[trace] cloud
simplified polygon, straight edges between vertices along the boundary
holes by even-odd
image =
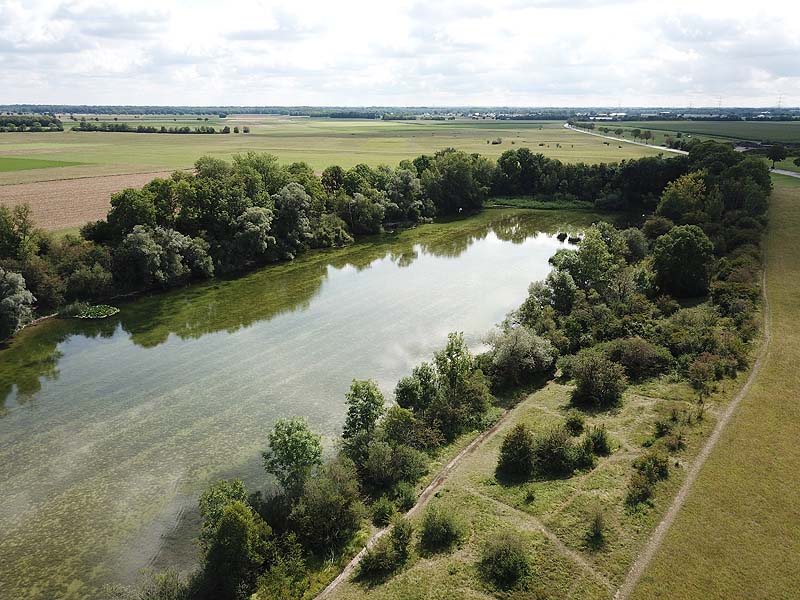
[[[770,105],[782,94],[785,104],[800,105],[800,6],[789,0],[777,0],[766,6],[734,0],[672,0],[663,4],[642,0],[498,0],[492,3],[467,0],[400,0],[379,6],[369,0],[296,0],[290,4],[269,0],[0,0],[0,102],[167,104],[488,105],[714,105],[721,96],[725,104]]]

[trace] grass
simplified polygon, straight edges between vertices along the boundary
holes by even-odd
[[[632,509],[623,504],[633,460],[645,451],[643,443],[651,437],[655,420],[668,419],[673,409],[690,412],[694,407],[695,395],[686,384],[659,379],[629,388],[619,409],[587,415],[587,426],[604,424],[613,440],[613,453],[599,459],[594,468],[564,478],[542,479],[507,485],[497,481],[494,471],[502,438],[516,423],[525,423],[536,430],[563,421],[569,409],[570,387],[555,381],[526,397],[511,413],[499,432],[457,467],[434,502],[441,502],[469,520],[469,535],[455,552],[414,558],[404,570],[383,584],[371,587],[351,580],[338,589],[334,598],[480,598],[498,592],[481,578],[476,567],[481,548],[496,531],[516,531],[524,535],[533,563],[531,574],[520,584],[513,597],[610,599],[680,485],[687,467],[714,426],[715,415],[742,383],[743,378],[724,382],[709,400],[710,409],[703,421],[681,425],[687,447],[670,458],[671,478],[656,485],[652,506]],[[601,541],[591,535],[591,524],[598,509],[603,512],[604,534]]]
[[[667,133],[674,136],[675,133],[691,134],[702,139],[736,139],[763,142],[800,143],[800,121],[784,122],[730,121],[627,121],[623,122],[596,123],[596,128],[607,127],[613,130],[620,127],[626,130],[626,137],[630,137],[629,133],[631,129],[636,128],[653,132],[656,142],[661,143]]]
[[[800,253],[797,249],[797,237],[800,230],[800,181],[776,174],[766,246],[768,259],[767,284],[771,314],[770,328],[773,333],[766,361],[753,385],[705,466],[659,552],[634,593],[633,598],[727,599],[732,598],[795,598],[800,582],[796,559],[800,554],[800,508],[797,502],[797,475],[800,465],[799,425],[800,411],[797,395],[800,382],[797,366],[800,361],[800,307],[796,295],[800,280]]]
[[[49,169],[73,166],[84,164],[77,161],[68,161],[48,159],[26,158],[22,158],[6,156],[0,156],[0,172],[7,172],[28,170],[41,169]]]
[[[130,173],[190,167],[200,155],[209,154],[222,158],[249,151],[269,152],[277,155],[282,162],[306,161],[318,171],[335,163],[347,168],[359,163],[396,165],[399,161],[448,147],[454,147],[495,157],[513,147],[527,146],[550,157],[569,162],[610,162],[655,154],[659,151],[625,144],[605,144],[603,139],[563,129],[561,122],[433,121],[404,122],[273,117],[234,117],[209,119],[208,125],[250,126],[251,134],[205,135],[177,135],[64,131],[38,134],[10,133],[0,135],[0,157],[8,157],[57,161],[79,161],[86,164],[56,171],[41,169],[29,174],[0,174],[0,183],[18,183],[61,178]],[[137,123],[177,125],[182,123],[163,118],[160,122],[136,120]],[[496,145],[487,142],[499,137],[504,141]],[[198,125],[196,120],[184,123]]]

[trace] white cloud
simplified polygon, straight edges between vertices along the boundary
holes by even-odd
[[[138,0],[130,3],[105,0],[0,0],[0,102],[167,104],[462,105],[715,105],[720,97],[726,105],[772,105],[781,94],[785,104],[800,105],[800,4],[790,0],[762,3],[713,0],[609,0],[396,1],[383,3],[364,0],[275,2],[271,0]]]

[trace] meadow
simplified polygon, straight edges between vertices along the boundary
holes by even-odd
[[[613,130],[618,127],[625,129],[627,138],[631,129],[649,130],[655,134],[660,134],[655,139],[656,143],[662,143],[667,134],[673,136],[678,132],[691,135],[705,139],[716,139],[721,141],[738,140],[746,140],[760,142],[795,143],[800,143],[800,121],[786,122],[728,121],[624,121],[597,125],[597,127],[608,127]]]
[[[206,154],[221,158],[251,151],[273,153],[284,163],[305,161],[318,171],[335,164],[348,168],[360,163],[396,165],[399,161],[450,147],[494,157],[511,148],[526,146],[549,157],[572,163],[618,162],[622,160],[658,154],[657,150],[626,144],[619,144],[565,129],[560,122],[438,121],[414,121],[410,122],[297,118],[242,115],[222,119],[209,117],[208,125],[250,127],[251,134],[206,135],[150,134],[66,131],[50,133],[10,133],[0,135],[0,165],[7,164],[7,170],[0,166],[0,204],[30,203],[37,223],[44,228],[56,231],[79,226],[88,221],[106,217],[111,194],[128,186],[140,186],[156,176],[166,176],[171,170],[191,168],[196,159]],[[119,118],[118,122],[194,126],[201,124],[193,119],[175,117],[176,121],[160,116],[149,119]]]
[[[800,285],[800,254],[796,247],[797,232],[800,228],[800,180],[775,174],[766,244],[767,264],[767,291],[770,307],[770,330],[773,334],[766,361],[753,385],[702,471],[693,489],[655,558],[632,596],[638,599],[669,598],[697,599],[752,598],[795,599],[800,582],[796,559],[800,554],[800,510],[796,501],[800,451],[797,444],[800,418],[797,390],[800,386],[797,368],[800,358],[800,309],[796,299],[796,291]]]

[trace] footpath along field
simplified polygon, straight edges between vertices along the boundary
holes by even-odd
[[[797,300],[797,291],[800,287],[800,251],[796,245],[800,229],[800,180],[774,174],[769,228],[766,239],[767,281],[772,336],[765,362],[751,388],[700,474],[693,490],[632,597],[636,599],[679,598],[690,600],[753,598],[787,599],[796,598],[800,587],[800,506],[797,502],[798,474],[800,470],[800,372],[800,304]]]
[[[110,194],[131,185],[141,185],[159,173],[190,167],[198,157],[208,154],[222,158],[249,151],[268,152],[277,155],[281,162],[305,161],[319,171],[334,163],[347,168],[359,163],[396,165],[400,160],[450,147],[495,157],[510,148],[526,146],[547,156],[567,162],[617,162],[624,159],[658,154],[657,150],[615,143],[563,129],[561,122],[500,122],[496,121],[406,122],[350,120],[229,117],[224,124],[251,128],[251,134],[187,135],[86,132],[0,134],[0,161],[5,158],[66,162],[68,166],[37,168],[21,168],[0,172],[0,204],[30,203],[38,224],[52,230],[78,226],[84,222],[106,216]],[[31,162],[18,160],[12,162],[30,167]],[[126,175],[117,179],[108,175]]]

